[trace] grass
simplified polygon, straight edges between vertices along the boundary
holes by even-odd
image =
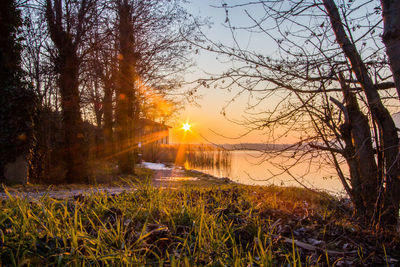
[[[261,266],[304,266],[325,265],[332,266],[342,262],[352,265],[363,265],[370,262],[384,264],[390,261],[395,253],[396,243],[382,245],[386,240],[379,241],[370,233],[362,233],[358,226],[347,219],[348,209],[332,198],[324,194],[316,194],[297,188],[261,187],[232,185],[185,187],[175,190],[167,190],[153,187],[147,184],[131,184],[137,188],[133,192],[111,195],[100,193],[85,197],[81,196],[70,199],[61,200],[44,197],[37,201],[31,202],[25,198],[11,197],[2,201],[0,209],[0,266],[70,265],[117,266]],[[312,240],[318,240],[320,249],[304,249],[300,240],[309,244]],[[373,249],[364,242],[366,237],[375,238],[376,245]],[[329,254],[331,250],[343,252],[353,252],[349,254]]]

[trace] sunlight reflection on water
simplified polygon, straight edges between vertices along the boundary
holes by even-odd
[[[282,166],[290,161],[287,157],[279,156],[270,161],[261,161],[260,157],[262,153],[255,151],[232,151],[232,161],[230,167],[220,167],[206,168],[192,167],[186,163],[185,167],[201,171],[217,177],[228,177],[235,182],[252,185],[268,185],[293,186],[303,186],[299,182],[309,188],[327,191],[332,194],[345,195],[344,190],[334,168],[328,164],[315,163],[311,164],[306,160],[297,164],[290,169],[290,174],[284,172],[277,166]]]

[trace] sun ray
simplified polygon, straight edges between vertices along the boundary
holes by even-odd
[[[187,123],[183,123],[182,128],[185,132],[188,131],[190,131],[191,127],[191,125],[190,124],[186,122]]]

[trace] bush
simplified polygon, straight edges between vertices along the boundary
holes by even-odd
[[[37,99],[35,93],[23,86],[19,87],[9,86],[11,87],[2,88],[0,102],[0,180],[5,183],[4,171],[7,164],[15,161],[20,155],[24,155],[28,161],[31,159],[32,153],[32,148],[35,142],[34,130],[34,122],[37,106]]]

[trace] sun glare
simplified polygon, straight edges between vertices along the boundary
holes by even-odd
[[[188,123],[184,123],[182,127],[182,128],[185,132],[190,130],[191,129],[191,125]]]

